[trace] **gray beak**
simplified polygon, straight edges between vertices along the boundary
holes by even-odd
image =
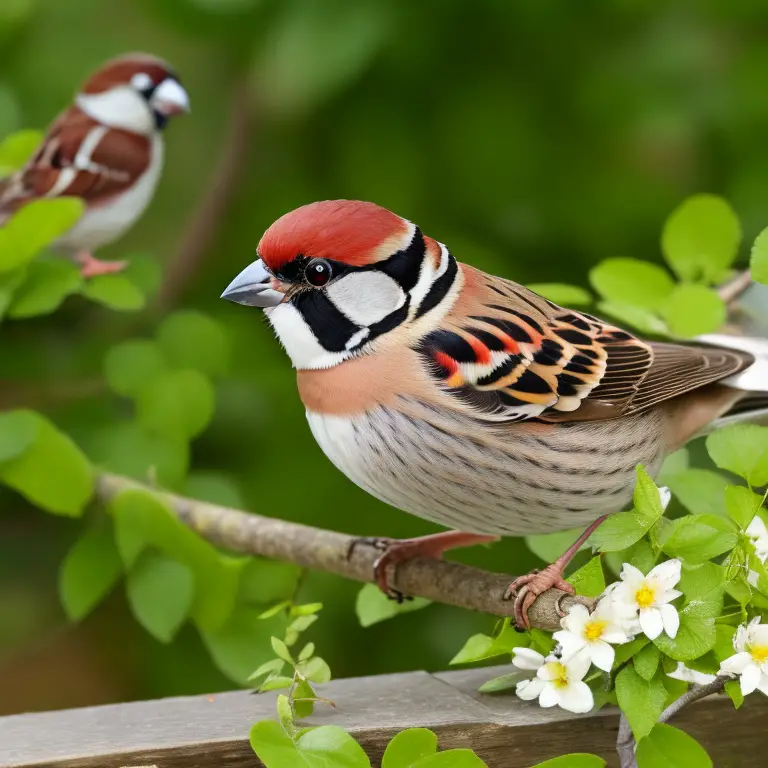
[[[271,288],[272,275],[266,269],[261,258],[248,266],[233,280],[221,295],[221,298],[243,305],[265,308],[275,306],[281,303],[285,297],[284,293]]]

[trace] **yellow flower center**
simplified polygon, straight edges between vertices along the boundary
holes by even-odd
[[[601,638],[604,631],[608,623],[606,620],[591,620],[586,623],[584,629],[584,638],[590,641],[593,641]]]
[[[642,587],[635,593],[635,600],[640,608],[647,608],[654,604],[656,591],[645,582]]]
[[[749,651],[753,659],[756,664],[761,665],[768,661],[768,645],[758,645],[750,647]]]
[[[567,669],[561,662],[549,662],[546,666],[552,677],[551,681],[556,687],[560,688],[567,687],[568,685]]]

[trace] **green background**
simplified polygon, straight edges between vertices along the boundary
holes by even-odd
[[[231,373],[217,383],[217,411],[211,427],[192,445],[192,482],[207,495],[258,512],[363,535],[403,536],[429,532],[433,527],[373,500],[338,473],[315,446],[306,424],[289,364],[259,313],[219,301],[221,290],[251,258],[261,233],[279,214],[312,200],[343,197],[374,200],[419,223],[426,233],[446,243],[459,259],[522,282],[562,281],[585,285],[588,268],[604,257],[630,255],[659,262],[658,232],[667,214],[688,194],[705,191],[723,195],[735,205],[749,242],[768,221],[768,98],[766,94],[768,7],[758,0],[668,2],[544,0],[109,0],[4,0],[0,5],[0,137],[19,128],[43,128],[67,104],[80,81],[106,58],[131,50],[147,50],[173,62],[190,94],[193,111],[168,129],[166,172],[150,211],[126,237],[100,254],[114,259],[147,252],[172,269],[174,306],[202,309],[223,321],[232,339]],[[68,625],[56,597],[57,567],[83,526],[36,511],[10,492],[0,494],[0,713],[226,689],[233,686],[215,667],[194,630],[187,627],[169,647],[152,640],[130,616],[121,587],[81,625]],[[121,443],[117,424],[129,406],[104,388],[100,361],[111,342],[153,329],[164,309],[122,316],[73,298],[52,318],[4,323],[0,356],[0,409],[23,404],[41,409],[99,461],[99,445]],[[308,633],[337,676],[444,667],[470,633],[490,630],[490,619],[438,605],[362,630],[353,612],[357,585],[323,574],[308,574],[299,598],[326,603],[320,620]],[[197,263],[178,262],[178,254],[218,168],[227,155],[239,171],[211,241]],[[460,554],[461,560],[512,573],[525,571],[537,562],[520,541]]]

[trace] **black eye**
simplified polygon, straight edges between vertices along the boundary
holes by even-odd
[[[329,263],[323,259],[312,259],[306,267],[305,274],[306,280],[312,285],[316,287],[324,286],[331,279],[332,273],[331,267]]]

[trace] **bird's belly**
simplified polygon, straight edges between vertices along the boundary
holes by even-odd
[[[424,409],[422,418],[394,409],[379,407],[355,416],[330,416],[308,411],[307,416],[313,435],[329,459],[351,480],[377,498],[411,514],[460,530],[514,536],[557,531],[586,525],[602,515],[622,510],[631,499],[637,463],[643,463],[651,474],[658,472],[664,453],[662,414],[652,411],[626,419],[561,425],[537,433],[524,425],[506,425],[503,431],[477,421],[471,421]]]
[[[87,210],[75,226],[54,244],[55,248],[67,251],[93,251],[118,239],[134,224],[143,213],[151,201],[158,183],[163,163],[163,155],[162,138],[158,136],[153,140],[152,151],[152,159],[147,169],[128,190],[115,196],[111,199]]]

